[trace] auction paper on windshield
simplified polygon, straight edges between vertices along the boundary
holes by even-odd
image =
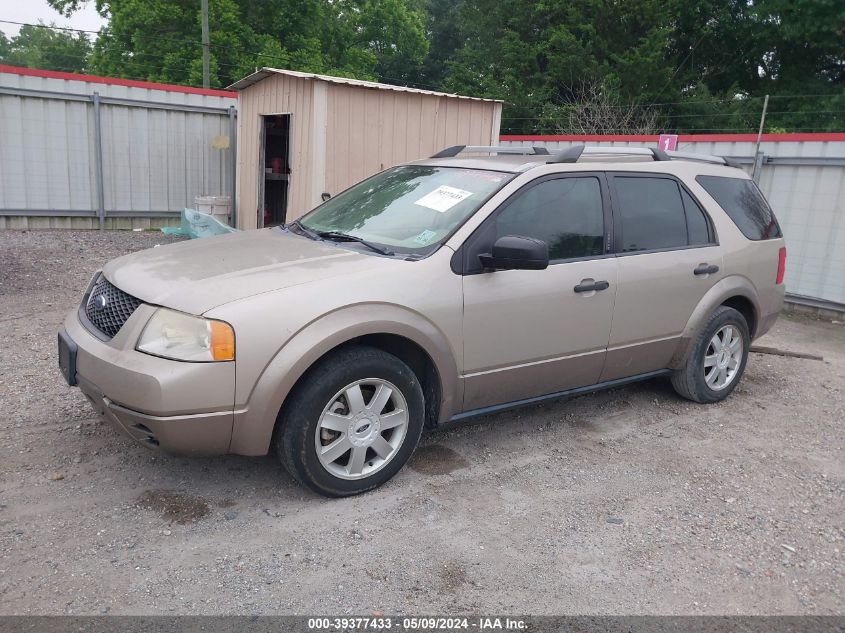
[[[473,195],[473,192],[463,190],[446,185],[442,185],[435,190],[415,201],[415,204],[429,208],[439,212],[444,213],[463,200]]]

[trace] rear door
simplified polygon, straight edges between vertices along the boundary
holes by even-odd
[[[584,172],[576,176],[559,175],[541,178],[523,187],[493,213],[461,248],[464,296],[464,410],[476,409],[597,383],[603,364],[610,331],[616,285],[616,259],[609,251],[610,208],[604,175]],[[483,271],[477,255],[490,251],[495,240],[506,235],[520,235],[542,239],[549,245],[550,265],[546,270],[517,270]],[[598,281],[600,290],[585,290]]]
[[[723,276],[721,252],[709,217],[682,183],[670,175],[615,172],[608,175],[613,206],[614,240],[619,266],[619,273],[614,314],[606,361],[601,380],[606,381],[645,373],[667,367],[680,341],[680,337],[693,311],[705,293]]]

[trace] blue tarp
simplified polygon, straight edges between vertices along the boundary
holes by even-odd
[[[180,227],[165,227],[160,230],[164,233],[170,235],[184,236],[193,239],[237,232],[238,229],[228,226],[211,215],[207,214],[191,209],[186,208],[182,213]]]

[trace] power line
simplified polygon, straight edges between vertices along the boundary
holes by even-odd
[[[54,30],[58,30],[71,31],[83,33],[92,33],[96,34],[100,32],[98,31],[77,29],[68,27],[62,27],[55,25],[37,24],[6,20],[0,20],[0,23],[21,26],[25,26],[47,28]]]
[[[660,106],[681,105],[688,106],[702,104],[726,104],[741,105],[753,101],[762,101],[764,97],[747,96],[742,98],[728,97],[720,99],[704,100],[691,99],[686,101],[664,102],[659,102],[636,104],[635,103],[616,105],[611,104],[600,106],[604,108],[624,109],[639,108],[652,108]],[[769,99],[818,98],[845,98],[845,94],[798,94],[794,95],[772,95]],[[579,105],[576,101],[569,104],[556,105],[555,107],[566,107],[566,105]]]
[[[611,134],[626,135],[633,134],[629,128],[610,128],[588,133],[567,131],[555,128],[535,128],[529,131],[524,131],[519,128],[502,128],[503,133],[511,133],[523,135],[571,135],[575,136],[584,134],[591,135]],[[680,134],[703,133],[721,133],[732,132],[756,134],[756,130],[749,127],[735,127],[699,128],[679,127],[674,129]],[[825,132],[830,131],[817,126],[815,127],[790,127],[788,132]],[[647,135],[656,135],[656,132],[643,132]],[[666,133],[672,130],[661,130],[661,133]]]
[[[102,30],[91,30],[79,29],[71,27],[64,27],[52,24],[30,23],[6,20],[0,20],[1,23],[54,30],[68,31],[72,32],[89,34],[100,35]],[[146,39],[162,39],[170,41],[175,41],[184,43],[201,44],[201,40],[191,40],[180,38],[174,38],[163,35],[168,32],[164,30],[153,31],[153,34],[147,33],[137,35]]]
[[[759,112],[736,112],[732,113],[714,113],[690,114],[656,113],[659,116],[672,119],[691,118],[702,118],[735,117],[752,116],[759,117]],[[774,111],[770,110],[767,114],[782,114],[786,115],[795,114],[803,115],[808,114],[838,114],[845,113],[845,110],[788,110]],[[553,115],[530,117],[510,117],[505,115],[502,117],[508,121],[530,121],[534,120],[539,121],[560,118]]]

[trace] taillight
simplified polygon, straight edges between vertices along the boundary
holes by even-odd
[[[776,278],[776,285],[783,283],[785,273],[786,253],[786,248],[782,246],[779,250],[778,259],[777,273]]]

